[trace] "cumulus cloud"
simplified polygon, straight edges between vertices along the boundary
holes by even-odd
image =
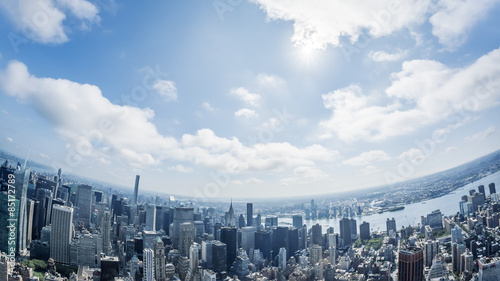
[[[246,108],[242,108],[235,112],[234,115],[236,117],[243,117],[245,118],[258,117],[258,113],[254,110]]]
[[[314,167],[318,161],[331,161],[337,157],[338,152],[319,145],[313,145],[300,148],[287,143],[262,143],[246,146],[236,138],[219,138],[211,129],[202,129],[193,134],[184,134],[180,140],[160,134],[153,122],[154,116],[153,110],[147,108],[143,109],[126,105],[122,106],[114,104],[104,97],[97,85],[81,84],[64,79],[39,78],[29,73],[25,64],[11,60],[6,69],[0,71],[0,86],[3,92],[34,108],[39,114],[49,122],[59,136],[67,142],[69,148],[82,157],[94,157],[94,159],[117,160],[138,168],[158,165],[167,159],[174,161],[189,163],[236,173],[259,172],[281,170],[290,167],[309,166]]]
[[[472,142],[479,141],[483,140],[497,132],[497,129],[494,127],[496,126],[490,126],[490,127],[483,131],[477,133],[473,135],[466,137],[465,140],[467,142]]]
[[[259,94],[252,93],[247,90],[247,89],[243,87],[238,87],[240,88],[235,88],[231,89],[230,93],[231,95],[236,97],[242,101],[248,106],[257,107],[259,104],[261,97]]]
[[[202,105],[203,109],[205,109],[207,111],[213,111],[214,109],[210,104],[209,102],[203,102]]]
[[[169,167],[169,171],[170,170],[182,173],[192,173],[193,171],[194,170],[190,167],[186,167],[180,164],[177,165]]]
[[[421,127],[439,122],[451,117],[459,110],[465,110],[469,112],[477,112],[499,105],[500,94],[500,49],[496,49],[480,58],[469,66],[462,68],[451,68],[439,62],[430,60],[415,60],[403,62],[402,71],[392,74],[392,84],[382,93],[368,95],[364,94],[360,86],[353,84],[345,88],[339,89],[322,96],[325,108],[333,110],[330,119],[320,122],[320,126],[325,132],[322,137],[327,138],[335,136],[346,142],[352,142],[361,140],[378,141],[397,136],[409,134]],[[464,122],[463,118],[458,121]]]
[[[166,80],[157,80],[153,86],[153,89],[161,96],[167,101],[176,101],[177,99],[177,89],[174,82]]]
[[[429,18],[432,25],[432,33],[438,38],[440,43],[448,49],[453,50],[464,43],[470,30],[472,29],[479,20],[484,18],[487,13],[494,5],[494,4],[500,2],[497,0],[441,0],[437,2],[439,10]]]
[[[358,156],[351,158],[347,160],[343,161],[344,164],[356,166],[363,166],[368,165],[373,162],[376,161],[380,161],[389,160],[390,158],[388,154],[384,151],[380,150],[373,150],[371,151],[367,151],[362,153]]]
[[[428,21],[432,24],[434,34],[444,46],[456,46],[461,44],[473,25],[486,14],[488,10],[497,0],[439,0],[435,1],[429,0],[390,1],[382,0],[363,1],[359,0],[344,1],[340,0],[316,0],[313,4],[307,1],[295,0],[250,0],[258,5],[267,15],[269,20],[284,20],[293,22],[294,33],[291,39],[295,45],[305,45],[313,48],[324,49],[329,45],[337,46],[342,45],[343,38],[352,43],[356,42],[360,37],[367,36],[374,38],[386,36],[405,29],[411,31]]]
[[[401,50],[396,51],[398,52],[392,53],[388,53],[384,51],[372,51],[368,53],[369,58],[376,62],[382,62],[387,61],[389,62],[398,61],[402,59],[407,55],[407,51]]]
[[[0,0],[0,7],[15,27],[26,37],[40,43],[53,43],[57,44],[66,42],[68,39],[66,32],[72,27],[64,24],[69,16],[75,18],[79,28],[88,29],[91,25],[100,21],[99,12],[98,8],[90,2],[85,0],[22,0],[16,1]]]

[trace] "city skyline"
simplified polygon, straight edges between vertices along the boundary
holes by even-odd
[[[91,2],[80,0],[78,6],[49,0],[29,8],[0,1],[0,32],[5,37],[0,43],[0,147],[17,155],[24,155],[31,148],[33,160],[64,171],[132,188],[135,175],[141,175],[141,189],[208,198],[296,196],[314,195],[386,185],[394,181],[409,180],[457,166],[499,149],[500,41],[498,1],[448,3],[444,1],[400,2],[373,1],[369,4],[319,1],[314,6],[297,1],[287,6],[279,0],[234,1],[230,4],[220,1],[198,3],[116,3],[112,1]]]

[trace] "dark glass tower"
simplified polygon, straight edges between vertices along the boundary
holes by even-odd
[[[228,272],[233,263],[236,258],[237,250],[237,229],[234,227],[222,227],[221,230],[221,237],[220,241],[227,245],[227,270]]]
[[[251,203],[247,203],[247,226],[252,226],[253,224],[253,204]]]

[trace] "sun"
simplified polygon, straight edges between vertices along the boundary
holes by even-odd
[[[296,55],[300,61],[304,64],[308,65],[312,65],[315,64],[318,58],[319,52],[318,48],[312,43],[306,43],[296,46]]]

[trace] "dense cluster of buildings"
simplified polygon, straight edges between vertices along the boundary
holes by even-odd
[[[95,189],[89,185],[63,183],[60,170],[56,176],[41,176],[24,168],[5,165],[0,166],[0,253],[0,281],[34,281],[39,279],[23,260],[42,260],[48,264],[43,276],[44,280],[55,281],[69,280],[74,281],[142,280],[148,281],[185,280],[189,281],[222,280],[403,280],[500,280],[500,259],[495,257],[500,253],[499,198],[493,183],[488,186],[488,196],[483,185],[472,191],[459,202],[460,212],[447,218],[437,210],[421,217],[419,225],[397,228],[396,220],[388,218],[384,231],[372,231],[369,222],[360,222],[345,212],[337,229],[316,224],[309,228],[304,223],[303,219],[318,217],[318,209],[312,200],[306,212],[293,215],[291,225],[280,224],[278,217],[254,212],[254,203],[247,203],[245,211],[236,212],[231,201],[225,209],[199,206],[189,202],[181,203],[170,198],[166,200],[157,196],[148,198],[139,195],[139,176],[137,176],[133,195],[113,194]],[[61,268],[70,268],[70,274],[61,272]]]

